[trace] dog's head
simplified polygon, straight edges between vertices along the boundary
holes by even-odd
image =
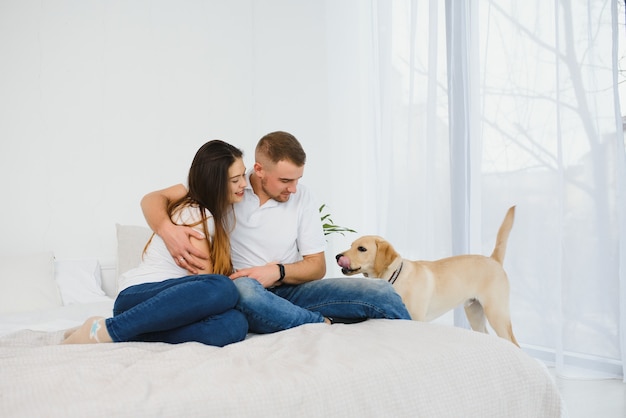
[[[389,242],[378,236],[362,236],[356,240],[351,244],[351,248],[335,256],[337,263],[341,268],[343,274],[348,276],[361,273],[366,277],[374,277],[379,278],[387,268],[399,255]]]

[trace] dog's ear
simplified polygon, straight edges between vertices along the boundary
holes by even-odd
[[[376,255],[374,263],[374,277],[381,277],[383,273],[396,256],[396,252],[389,242],[383,239],[376,239],[377,250]]]

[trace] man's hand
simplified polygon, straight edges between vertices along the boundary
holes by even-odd
[[[256,280],[263,285],[264,288],[268,288],[276,285],[280,276],[280,270],[276,263],[270,263],[264,266],[260,266],[242,269],[237,271],[230,276],[231,279],[236,279],[240,277],[248,277]]]
[[[177,265],[187,270],[192,274],[198,274],[198,270],[204,270],[209,259],[209,255],[202,252],[191,244],[191,237],[199,239],[204,239],[204,235],[190,227],[177,225],[171,223],[163,225],[158,234],[163,240],[168,250],[174,259]]]
[[[180,226],[173,224],[167,212],[168,204],[183,198],[188,193],[184,185],[178,184],[162,190],[158,190],[147,194],[141,199],[141,207],[147,222],[151,229],[162,238],[167,248],[177,265],[187,270],[192,274],[198,274],[198,270],[205,270],[208,264],[210,254],[206,254],[192,245],[191,241],[192,237],[202,240],[204,237],[202,233],[196,231],[190,227]]]

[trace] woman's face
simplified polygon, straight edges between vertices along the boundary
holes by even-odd
[[[240,202],[243,198],[244,190],[247,185],[245,174],[246,169],[242,159],[241,158],[237,158],[234,163],[230,166],[228,171],[229,183],[231,194],[231,203],[235,203]]]

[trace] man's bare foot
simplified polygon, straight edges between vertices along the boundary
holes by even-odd
[[[104,317],[91,317],[85,321],[85,323],[67,337],[61,344],[85,344],[96,343],[113,342],[107,330]]]

